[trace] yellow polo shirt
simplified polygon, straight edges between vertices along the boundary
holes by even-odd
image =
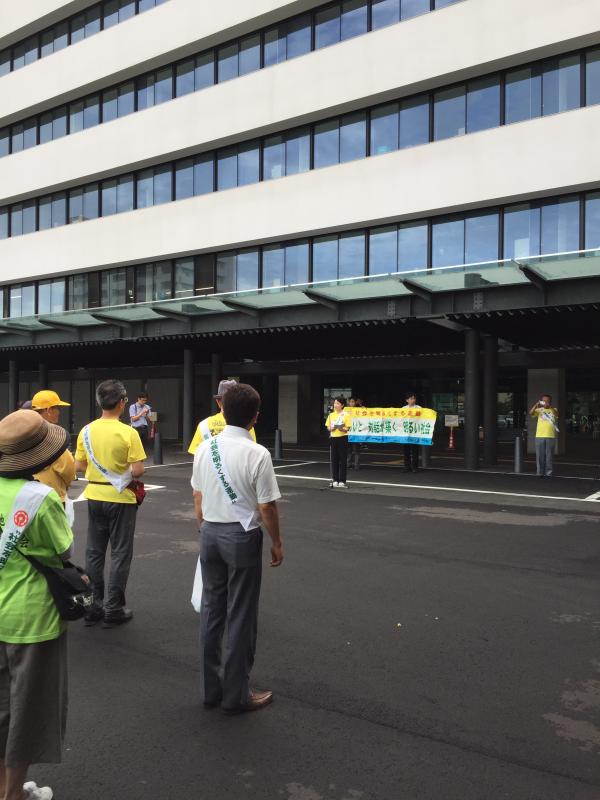
[[[203,435],[201,430],[201,426],[203,422],[207,423],[211,436],[215,436],[222,432],[227,423],[222,412],[218,412],[199,423],[188,449],[188,453],[194,455],[199,445],[203,440]],[[256,435],[253,427],[249,432],[253,440],[256,442]]]
[[[331,438],[336,438],[344,436],[348,436],[348,431],[344,432],[338,429],[331,431],[330,429],[330,425],[337,421],[340,416],[343,418],[343,423],[346,428],[350,429],[352,423],[350,414],[345,411],[339,412],[332,411],[328,416],[326,420],[325,425],[329,433]]]
[[[552,419],[557,426],[558,422],[558,413],[557,409],[552,407],[544,408],[534,408],[532,416],[537,417],[536,438],[556,438],[556,431],[553,422],[543,418],[542,414],[544,413]]]

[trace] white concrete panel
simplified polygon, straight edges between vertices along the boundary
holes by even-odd
[[[576,38],[586,31],[600,29],[600,3],[582,0],[558,29],[551,12],[541,19],[528,14],[516,30],[510,10],[518,1],[472,0],[301,57],[277,66],[245,76],[23,152],[0,159],[0,202],[75,184],[239,140],[370,104],[448,83],[475,74],[485,74],[491,63],[505,65],[516,62],[518,53],[551,49],[562,33]],[[468,18],[469,28],[482,29],[481,36],[466,36],[461,31]],[[431,36],[453,46],[430,47]],[[550,10],[560,5],[553,0],[542,0]],[[485,35],[490,25],[496,30],[496,38]],[[538,0],[530,0],[530,7],[540,6]],[[147,14],[158,13],[170,3]],[[426,59],[419,58],[422,52],[429,52]]]
[[[91,269],[102,266],[131,263],[300,236],[491,205],[527,197],[546,196],[600,186],[600,158],[595,157],[600,119],[600,105],[544,118],[271,181],[1,241],[0,256],[3,283],[33,276]]]

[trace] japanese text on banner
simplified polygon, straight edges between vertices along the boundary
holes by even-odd
[[[359,443],[397,443],[423,445],[431,445],[437,414],[433,409],[423,408],[366,408],[362,407],[354,408],[349,408],[344,409],[352,415],[352,423],[348,438],[350,442]]]

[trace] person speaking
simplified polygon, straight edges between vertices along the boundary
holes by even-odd
[[[334,401],[333,410],[328,416],[325,423],[330,439],[330,452],[332,488],[348,488],[346,481],[348,436],[351,425],[351,415],[344,409],[346,400],[342,397],[337,397]]]

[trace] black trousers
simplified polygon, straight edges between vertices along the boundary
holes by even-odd
[[[404,444],[404,457],[405,469],[415,471],[418,469],[418,462],[419,446],[412,444]]]
[[[347,464],[348,436],[330,437],[330,453],[332,477],[332,482],[346,482]]]
[[[86,570],[92,582],[95,603],[99,606],[103,604],[105,597],[104,567],[109,543],[111,548],[111,559],[105,610],[109,612],[117,611],[125,605],[125,591],[132,561],[137,508],[137,504],[119,503],[92,500],[88,500],[88,531],[86,553]]]
[[[140,427],[135,427],[135,429],[138,433],[140,437],[142,445],[146,451],[148,441],[149,433],[149,426],[142,426]]]

